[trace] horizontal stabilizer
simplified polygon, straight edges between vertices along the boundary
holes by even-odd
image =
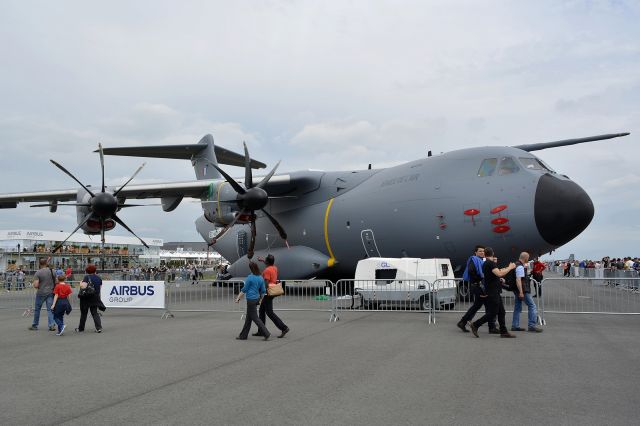
[[[601,135],[582,138],[570,139],[550,142],[542,143],[519,145],[513,147],[529,152],[540,150],[577,144],[608,139],[610,139],[629,135],[631,133],[625,132],[627,133],[609,134]]]
[[[201,144],[189,144],[185,145],[173,145],[151,146],[128,147],[110,148],[103,148],[104,155],[112,155],[138,157],[165,158],[170,159],[182,159],[189,160],[203,150],[207,148],[207,145]],[[214,150],[218,164],[221,164],[244,167],[244,155],[239,154],[218,146],[214,146]],[[257,169],[266,167],[267,164],[251,159],[251,168]]]

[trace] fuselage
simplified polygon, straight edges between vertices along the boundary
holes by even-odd
[[[305,176],[309,182],[307,190],[295,198],[271,200],[266,209],[276,217],[287,231],[289,244],[311,247],[332,259],[332,266],[320,274],[343,278],[352,277],[358,260],[368,257],[449,257],[458,273],[476,244],[491,246],[503,262],[515,260],[521,250],[537,255],[551,251],[574,238],[589,224],[593,216],[593,205],[585,192],[568,178],[556,173],[529,152],[509,147],[486,147],[460,150],[417,160],[386,169],[337,172],[295,172],[290,175]],[[248,225],[237,225],[213,247],[232,263],[245,254],[249,230]],[[256,250],[285,246],[284,242],[270,223],[258,213]],[[209,230],[197,227],[206,241],[214,227],[212,223]]]

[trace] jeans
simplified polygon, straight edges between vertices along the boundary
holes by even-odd
[[[69,302],[66,298],[64,299],[59,298],[54,309],[53,315],[59,333],[64,325],[64,318],[65,312],[69,307]]]
[[[36,294],[35,301],[34,311],[33,326],[38,328],[40,317],[40,313],[43,303],[46,303],[47,314],[48,320],[48,326],[50,327],[55,325],[53,314],[51,310],[51,306],[53,302],[54,295],[52,294],[45,296]]]
[[[530,293],[524,293],[524,301],[528,308],[528,327],[535,327],[537,323],[537,308],[534,302]],[[516,295],[515,299],[514,310],[513,314],[512,327],[518,328],[520,323],[520,315],[522,311],[522,302]]]

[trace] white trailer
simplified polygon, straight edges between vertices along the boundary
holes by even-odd
[[[354,299],[360,299],[360,304],[364,307],[374,307],[381,304],[408,307],[418,305],[419,309],[428,310],[431,305],[430,294],[433,289],[433,302],[436,309],[451,309],[455,306],[457,285],[449,259],[391,258],[368,258],[358,262],[355,273],[354,290]]]

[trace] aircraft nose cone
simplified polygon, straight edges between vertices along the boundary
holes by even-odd
[[[535,197],[534,213],[536,225],[540,234],[545,241],[555,246],[560,246],[570,241],[582,232],[590,223],[594,214],[594,209],[592,201],[585,191],[577,184],[569,180],[562,180],[546,173],[539,179]]]

